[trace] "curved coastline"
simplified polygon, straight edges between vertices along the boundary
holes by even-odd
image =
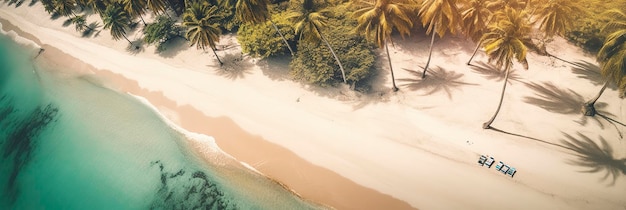
[[[98,79],[95,83],[118,91],[125,92],[136,97],[148,107],[152,109],[175,130],[189,137],[189,145],[201,160],[213,162],[215,154],[207,154],[206,150],[222,153],[236,161],[244,167],[269,179],[292,193],[296,196],[327,208],[350,209],[378,209],[382,207],[387,207],[395,209],[413,209],[414,207],[405,202],[374,190],[360,185],[330,170],[314,165],[298,156],[292,152],[256,136],[248,134],[231,120],[225,117],[213,118],[207,116],[191,107],[179,106],[178,103],[168,98],[164,94],[145,89],[139,86],[137,82],[103,69],[98,69],[48,44],[43,44],[33,35],[25,32],[5,19],[0,18],[1,28],[21,43],[32,47],[34,53],[38,52],[38,49],[47,49],[42,55],[39,62],[55,65],[57,69],[73,69],[77,66],[84,67],[78,72],[69,72],[73,74],[95,74]],[[279,162],[264,168],[265,173],[252,166],[245,161],[257,161],[270,151],[277,156],[289,161],[285,167],[285,162]],[[291,178],[291,167],[295,167],[302,173],[307,173],[311,176],[320,178],[317,180],[305,180],[311,183],[304,183],[300,180]],[[245,143],[233,143],[227,138],[242,138]],[[203,134],[217,132],[222,138],[217,139]],[[176,115],[185,115],[188,123],[175,122],[181,118]],[[236,154],[234,155],[220,148],[220,143]],[[297,185],[288,185],[280,180],[288,179]],[[332,190],[336,194],[343,194],[338,198],[328,190]],[[255,147],[255,150],[246,149],[241,147]],[[191,127],[193,131],[188,131],[185,127]],[[201,123],[210,126],[197,126]],[[267,175],[267,171],[275,176]],[[161,109],[157,107],[162,107],[168,110]],[[320,184],[323,186],[311,186]]]

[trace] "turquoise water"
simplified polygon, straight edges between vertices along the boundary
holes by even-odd
[[[184,136],[168,126],[155,112],[131,96],[110,90],[94,83],[97,79],[52,71],[43,66],[33,64],[34,51],[23,49],[4,36],[0,36],[0,209],[189,209],[193,208],[212,209],[310,209],[318,207],[294,195],[268,179],[234,164],[206,163],[190,153]]]

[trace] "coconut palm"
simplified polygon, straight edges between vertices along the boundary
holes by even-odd
[[[409,2],[402,0],[356,0],[352,3],[357,9],[353,14],[357,19],[358,22],[357,31],[364,34],[369,39],[375,41],[380,48],[384,47],[387,55],[392,81],[393,91],[397,91],[398,89],[395,83],[393,68],[388,49],[388,42],[391,42],[391,34],[395,29],[402,35],[408,35],[412,26],[411,20],[409,16],[410,9],[408,5]]]
[[[262,23],[269,20],[272,25],[277,32],[281,37],[293,57],[294,53],[292,49],[287,40],[272,19],[268,8],[269,0],[238,0],[234,3],[235,5],[235,15],[241,22],[246,23]],[[231,1],[224,1],[232,4]]]
[[[304,0],[300,11],[295,11],[293,17],[295,24],[294,26],[296,34],[300,34],[300,40],[309,41],[322,41],[329,49],[331,53],[334,57],[341,71],[344,83],[347,83],[344,68],[341,62],[331,46],[325,37],[322,33],[321,28],[326,25],[326,20],[329,19],[325,16],[326,10],[316,11],[313,0]]]
[[[196,45],[197,49],[205,50],[207,46],[210,47],[217,59],[220,65],[224,65],[215,51],[216,47],[216,41],[218,43],[221,30],[217,23],[222,17],[217,10],[219,9],[214,6],[209,6],[198,2],[194,2],[189,6],[183,15],[183,26],[189,27],[185,35],[187,39],[191,42],[191,46]]]
[[[544,33],[545,37],[551,37],[556,35],[564,37],[565,33],[571,28],[576,17],[580,15],[584,14],[584,12],[580,7],[578,1],[574,0],[549,0],[549,1],[539,4],[536,11],[537,13],[536,15],[540,23],[539,28]]]
[[[423,2],[419,12],[421,21],[423,26],[428,26],[427,33],[432,35],[431,39],[428,59],[422,74],[422,78],[425,78],[427,70],[431,60],[435,34],[438,34],[441,39],[448,31],[452,34],[456,34],[456,28],[461,20],[455,0],[427,0]]]
[[[513,59],[515,59],[523,65],[526,70],[528,66],[526,58],[527,48],[525,44],[529,38],[531,27],[525,12],[508,7],[495,14],[495,22],[488,27],[489,32],[482,37],[483,45],[489,57],[489,62],[495,62],[497,68],[501,69],[504,68],[505,73],[505,77],[499,103],[495,113],[490,120],[483,124],[483,129],[489,129],[497,116],[501,108],[508,80],[510,70],[513,64]]]
[[[109,0],[88,0],[87,3],[94,11],[102,16],[106,9],[107,9],[107,5],[110,5],[112,2]]]
[[[59,15],[66,16],[74,15],[74,12],[73,12],[76,7],[76,3],[75,0],[55,0],[53,4],[54,4],[54,9]]]
[[[492,16],[492,10],[489,9],[490,3],[494,0],[468,0],[461,14],[462,26],[463,31],[465,35],[469,37],[473,42],[478,43],[472,55],[466,65],[471,65],[471,62],[481,45],[480,41],[482,36],[486,31]]]
[[[596,97],[588,102],[584,103],[584,114],[588,116],[593,116],[597,113],[594,106],[596,102],[600,97],[610,82],[613,82],[619,86],[619,96],[623,98],[626,96],[626,14],[625,12],[615,9],[606,13],[615,19],[611,20],[603,29],[605,31],[613,31],[606,39],[602,47],[597,55],[597,60],[601,66],[601,73],[607,80]]]
[[[140,17],[141,21],[143,22],[144,26],[147,25],[145,21],[142,16],[145,14],[146,10],[146,6],[147,2],[144,0],[123,0],[124,8],[125,11],[132,17]]]
[[[128,41],[132,46],[132,42],[126,37],[126,30],[130,24],[130,19],[128,13],[123,9],[123,5],[119,2],[114,3],[109,5],[104,12],[102,18],[104,25],[104,29],[110,29],[112,36],[114,40],[118,40],[122,37]]]
[[[150,10],[158,16],[159,15],[162,13],[165,13],[166,9],[166,1],[164,0],[146,0],[146,4]]]

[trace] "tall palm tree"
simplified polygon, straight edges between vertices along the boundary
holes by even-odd
[[[356,17],[358,22],[357,31],[364,34],[369,39],[375,41],[380,48],[384,48],[387,55],[392,81],[392,88],[395,93],[398,89],[395,83],[395,78],[388,48],[388,42],[391,42],[391,33],[396,29],[402,36],[410,34],[410,30],[413,25],[409,16],[410,9],[408,5],[409,1],[399,0],[356,0],[351,3],[358,9],[352,14]]]
[[[462,23],[462,27],[464,34],[470,38],[473,42],[478,43],[466,65],[471,65],[471,61],[472,61],[481,45],[480,41],[482,36],[486,32],[493,13],[490,9],[490,3],[494,0],[468,0],[461,14]]]
[[[293,57],[294,53],[292,49],[287,40],[279,29],[275,22],[271,19],[271,15],[268,8],[269,0],[237,0],[235,3],[235,14],[238,19],[244,23],[262,23],[269,20],[272,25],[277,32],[280,36],[290,52]],[[233,0],[229,1],[224,1],[229,3]]]
[[[109,5],[104,12],[102,18],[104,25],[104,29],[110,29],[112,36],[114,40],[118,40],[122,37],[128,41],[132,46],[132,42],[126,37],[126,28],[128,28],[130,24],[130,19],[128,13],[123,9],[123,5],[119,2],[114,3]]]
[[[142,16],[145,14],[146,10],[147,2],[144,0],[123,0],[124,8],[125,10],[130,16],[134,18],[138,16],[141,20],[143,22],[144,26],[147,25],[145,21]]]
[[[294,26],[296,34],[299,34],[301,40],[310,41],[317,41],[321,40],[329,49],[331,53],[334,57],[341,71],[344,83],[347,83],[344,67],[338,57],[329,43],[321,31],[321,28],[326,25],[326,20],[329,19],[325,16],[326,10],[316,11],[316,9],[313,0],[304,0],[300,11],[296,11],[293,19],[295,19],[295,26]]]
[[[500,69],[504,68],[505,73],[505,77],[499,103],[495,113],[491,119],[483,124],[483,129],[489,129],[497,116],[501,108],[508,80],[510,70],[513,64],[513,59],[515,59],[523,65],[525,69],[528,69],[528,64],[526,59],[527,47],[525,44],[529,38],[531,27],[525,12],[508,7],[496,13],[494,18],[496,22],[492,24],[488,27],[489,32],[482,37],[483,41],[483,45],[489,57],[489,62],[495,61],[497,67]]]
[[[218,13],[218,8],[214,6],[210,6],[197,2],[190,5],[183,15],[183,26],[189,27],[185,35],[191,43],[191,46],[196,45],[197,49],[205,50],[207,46],[210,47],[217,59],[220,65],[224,65],[215,51],[216,47],[216,41],[218,43],[221,30],[217,22],[223,17]]]
[[[601,66],[601,73],[607,80],[596,97],[584,104],[584,114],[588,116],[593,116],[597,113],[594,106],[596,102],[600,97],[610,82],[613,82],[619,86],[619,96],[623,98],[626,96],[626,13],[617,9],[613,9],[605,13],[614,19],[608,23],[603,29],[605,31],[613,31],[606,39],[602,47],[597,55],[597,60]]]
[[[455,0],[427,0],[422,3],[422,6],[419,11],[421,21],[423,26],[428,26],[427,33],[432,34],[431,40],[430,44],[429,55],[427,62],[425,66],[422,74],[422,78],[425,78],[427,69],[428,69],[431,60],[435,34],[438,34],[441,39],[448,31],[453,34],[457,33],[456,32],[456,28],[461,20],[459,13]]]
[[[87,4],[97,13],[102,16],[107,8],[108,6],[106,5],[110,5],[112,3],[111,0],[87,0]]]

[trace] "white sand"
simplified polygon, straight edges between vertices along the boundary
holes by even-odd
[[[428,39],[422,36],[415,36],[406,40],[397,39],[391,55],[401,92],[391,93],[386,61],[380,59],[382,83],[375,85],[375,93],[364,97],[343,89],[324,89],[305,86],[288,80],[275,80],[271,75],[286,71],[285,63],[247,60],[236,63],[232,60],[241,56],[240,49],[232,35],[223,36],[219,46],[231,47],[226,51],[218,51],[230,68],[244,68],[242,77],[230,79],[222,75],[212,54],[185,47],[175,55],[162,57],[153,53],[153,46],[138,54],[125,52],[126,40],[112,41],[108,31],[102,31],[97,38],[82,38],[71,27],[62,27],[63,17],[52,21],[39,4],[29,7],[25,4],[16,9],[1,3],[0,16],[41,41],[96,67],[110,71],[136,81],[142,88],[161,92],[181,105],[189,105],[212,117],[226,116],[246,131],[286,148],[311,163],[331,170],[359,184],[407,202],[416,209],[626,209],[626,163],[618,160],[626,158],[626,150],[617,132],[626,133],[624,126],[616,128],[604,121],[589,118],[584,126],[574,121],[583,119],[580,113],[564,114],[548,111],[532,103],[525,102],[526,97],[539,97],[525,83],[534,82],[544,86],[547,81],[564,90],[570,89],[585,100],[594,96],[601,87],[586,79],[577,77],[566,63],[531,53],[528,57],[531,70],[523,71],[518,64],[514,66],[519,79],[511,81],[501,113],[492,126],[505,131],[535,138],[541,141],[517,137],[481,128],[482,123],[492,115],[497,103],[502,83],[475,72],[465,65],[474,44],[459,38],[450,37],[436,41],[432,67],[441,66],[449,74],[463,75],[455,83],[441,82],[431,75],[426,81],[432,83],[402,81],[402,79],[420,80],[402,68],[418,70],[426,61]],[[596,165],[609,165],[618,170],[614,185],[612,176],[602,179],[606,172],[584,173],[588,168],[571,163],[578,153],[551,144],[563,145],[564,133],[578,138],[577,131],[600,144],[599,136],[603,137],[611,148],[613,161],[601,160]],[[548,52],[571,61],[595,61],[561,38],[548,45]],[[476,160],[480,154],[488,154],[517,168],[518,172],[514,178],[477,165]],[[616,91],[608,89],[599,102],[609,103],[603,109],[619,121],[626,121],[624,102],[618,98]],[[260,171],[268,166],[262,162],[247,162]],[[165,114],[176,123],[176,113]],[[418,90],[410,90],[409,84],[423,87]],[[483,53],[474,62],[486,61]],[[138,33],[130,35],[131,39],[141,37]],[[91,15],[88,22],[96,20],[97,16]],[[428,95],[434,87],[442,88]],[[300,176],[316,176],[295,172]]]

